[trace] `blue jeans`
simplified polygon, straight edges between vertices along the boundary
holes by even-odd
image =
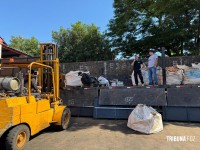
[[[157,68],[155,67],[152,67],[148,68],[148,75],[149,81],[149,85],[153,85],[152,76],[154,80],[154,84],[157,85],[158,85],[158,79],[157,75],[156,71],[157,73]]]

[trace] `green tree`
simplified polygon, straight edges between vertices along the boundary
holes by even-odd
[[[147,54],[148,50],[152,48],[156,49],[160,49],[160,47],[166,47],[168,56],[175,55],[182,55],[187,51],[192,54],[199,54],[200,46],[200,5],[199,0],[133,0],[115,0],[113,6],[115,10],[114,13],[114,18],[110,20],[109,27],[109,31],[107,34],[110,38],[111,44],[116,52],[121,52],[125,56],[129,56],[134,53],[138,53],[145,56]]]
[[[100,33],[98,26],[97,28],[94,24],[88,25],[84,24],[80,22],[78,22],[72,25],[71,24],[71,28],[67,29],[60,27],[59,31],[52,31],[52,37],[54,42],[58,45],[59,51],[59,57],[61,62],[71,62],[90,61],[94,61],[107,60],[112,59],[112,54],[111,49],[109,45],[109,41],[105,38],[106,37]]]
[[[21,36],[12,36],[10,42],[9,46],[13,48],[17,49],[33,56],[38,56],[40,55],[39,50],[39,42],[35,37],[31,37],[30,39],[25,38]]]

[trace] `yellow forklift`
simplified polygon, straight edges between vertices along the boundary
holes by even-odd
[[[68,128],[70,121],[71,115],[70,111],[66,106],[62,105],[62,101],[59,97],[59,64],[58,53],[56,45],[51,43],[44,43],[40,45],[40,59],[35,62],[20,62],[13,59],[7,62],[1,62],[1,71],[7,71],[10,69],[14,70],[18,69],[17,74],[13,76],[0,77],[0,137],[5,137],[5,146],[7,150],[20,150],[24,149],[25,145],[29,140],[30,136],[32,136],[51,125],[56,126],[64,130]],[[38,89],[33,89],[33,81],[36,81]]]

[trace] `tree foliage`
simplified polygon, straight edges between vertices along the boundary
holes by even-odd
[[[29,54],[33,56],[38,56],[40,55],[39,50],[39,42],[35,37],[31,37],[30,39],[25,38],[21,36],[12,36],[10,42],[9,46],[13,48],[17,49],[28,54]]]
[[[184,52],[188,52],[191,54],[199,54],[200,46],[200,5],[199,0],[115,0],[113,6],[115,10],[114,13],[114,18],[110,20],[109,27],[109,31],[107,34],[110,38],[111,44],[116,52],[121,52],[125,56],[129,56],[134,53],[138,53],[144,56],[150,48],[158,49],[164,46],[167,50],[167,53],[169,56],[174,55],[178,56],[184,54]]]
[[[98,28],[94,24],[88,25],[84,24],[80,22],[74,23],[76,24],[71,25],[71,28],[67,29],[60,27],[59,31],[52,31],[52,37],[54,42],[58,45],[59,49],[59,57],[62,63],[63,62],[71,62],[88,61],[92,61],[107,60],[112,59],[112,54],[111,49],[109,45],[109,41],[101,34]]]

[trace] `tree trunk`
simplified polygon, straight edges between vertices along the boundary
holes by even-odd
[[[171,57],[171,50],[170,49],[165,47],[167,49],[166,54],[167,55],[170,57]]]

